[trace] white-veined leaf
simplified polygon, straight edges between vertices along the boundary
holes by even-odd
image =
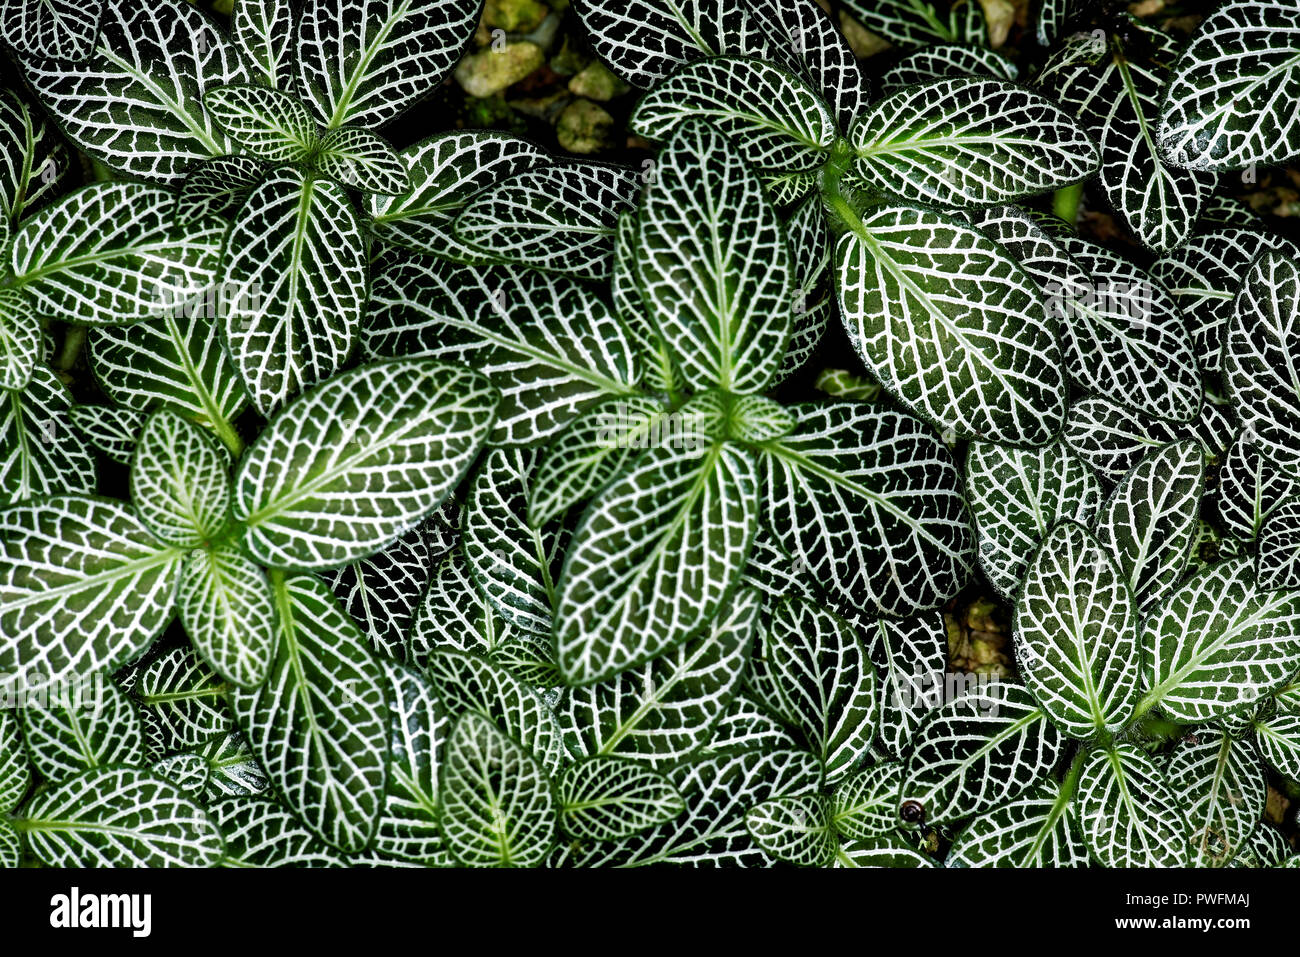
[[[1270,252],[1258,259],[1249,271],[1234,306],[1234,314],[1225,333],[1222,362],[1224,377],[1241,423],[1258,438],[1265,453],[1292,472],[1300,468],[1300,383],[1295,372],[1296,355],[1300,355],[1300,261],[1282,252]]]
[[[249,402],[240,376],[223,345],[219,325],[203,310],[186,310],[177,315],[169,314],[125,328],[98,328],[91,330],[89,338],[90,363],[98,386],[115,402],[138,412],[149,412],[166,405],[217,433],[229,447],[239,448],[243,445],[232,424]]]
[[[1039,449],[1020,449],[978,440],[968,445],[964,473],[971,514],[977,534],[979,563],[987,578],[1003,596],[1014,598],[1035,550],[1058,520],[1066,519],[1089,525],[1101,504],[1102,487],[1092,469],[1059,440]]]
[[[944,864],[949,867],[1002,867],[1059,868],[1088,866],[1088,850],[1078,832],[1074,811],[1070,803],[1072,794],[1054,781],[1048,780],[1032,788],[1017,798],[975,818],[954,839]]]
[[[373,845],[377,853],[431,865],[446,865],[449,861],[437,821],[440,762],[451,724],[437,700],[433,686],[422,674],[407,666],[384,660],[383,667],[393,704],[389,720],[392,754],[387,790]]]
[[[669,822],[616,842],[605,842],[565,847],[551,862],[553,866],[606,866],[631,867],[673,864],[696,866],[765,866],[770,860],[746,828],[745,812],[770,798],[816,792],[821,782],[820,762],[809,753],[791,750],[752,750],[699,757],[676,766],[668,774],[685,800],[686,810]]]
[[[34,856],[49,867],[208,867],[217,863],[224,851],[221,833],[200,807],[173,784],[149,771],[121,766],[91,769],[40,792],[23,807],[17,824]]]
[[[805,365],[822,340],[831,321],[834,310],[834,296],[831,286],[831,249],[823,205],[819,196],[812,196],[798,206],[785,222],[795,280],[793,322],[790,337],[775,381],[780,382]]]
[[[347,125],[374,128],[387,123],[439,84],[462,54],[473,33],[480,9],[475,0],[307,0],[299,14],[295,67],[301,91],[323,124],[331,128]]]
[[[1261,587],[1268,589],[1300,589],[1300,497],[1292,497],[1280,505],[1264,519],[1259,535],[1256,568],[1257,579]]]
[[[766,628],[760,629],[749,674],[749,683],[781,718],[797,728],[812,750],[824,764],[827,783],[833,784],[852,771],[868,754],[875,735],[879,710],[875,672],[863,642],[851,623],[805,599],[791,597],[776,607]]]
[[[576,763],[565,769],[557,782],[560,826],[577,840],[616,840],[673,819],[685,809],[683,800],[675,785],[663,775],[634,760],[611,757],[593,757]]]
[[[225,705],[229,684],[215,673],[188,648],[178,647],[133,668],[131,693],[138,702],[151,758],[160,753],[199,747],[230,732],[234,719]]]
[[[476,455],[492,423],[498,397],[483,375],[431,360],[411,359],[372,363],[334,377],[289,405],[261,434],[241,460],[235,480],[235,515],[248,526],[243,540],[252,557],[270,566],[312,569],[331,568],[374,553],[429,515],[456,485]]]
[[[1179,580],[1185,572],[1195,538],[1205,471],[1204,456],[1196,441],[1184,440],[1152,450],[1121,480],[1096,515],[1095,532],[1102,547],[1115,559],[1141,611],[1148,612]]]
[[[250,84],[232,84],[209,89],[204,98],[204,107],[220,128],[244,151],[272,163],[297,163],[313,158],[319,145],[315,122],[301,101],[290,95],[270,87]]]
[[[487,453],[470,482],[462,522],[463,541],[466,555],[476,581],[505,621],[528,632],[550,634],[555,596],[554,581],[559,572],[567,537],[556,523],[540,528],[529,527],[526,518],[529,490],[537,459],[536,453],[515,449],[496,449]]]
[[[984,47],[945,43],[928,46],[905,55],[879,78],[879,86],[883,93],[890,94],[901,88],[950,77],[985,77],[1009,81],[1017,80],[1019,67],[1004,54]]]
[[[482,258],[593,280],[604,280],[610,272],[618,216],[633,206],[644,180],[642,171],[596,162],[567,160],[522,171],[483,190],[457,215],[452,228],[455,239]]]
[[[41,325],[26,295],[18,290],[0,289],[0,390],[15,391],[23,389],[31,379],[35,366],[41,361],[44,351]]]
[[[469,711],[459,718],[449,737],[444,754],[439,783],[440,822],[447,848],[456,860],[467,866],[508,866],[531,867],[542,864],[555,841],[556,815],[555,799],[544,771],[524,748],[501,732],[486,716]]]
[[[899,797],[901,820],[913,826],[941,825],[982,813],[1016,796],[1052,770],[1063,753],[1065,741],[1024,687],[1006,680],[996,680],[970,690],[929,713],[915,735]]]
[[[1052,528],[1030,563],[1016,604],[1014,625],[1017,669],[1043,710],[1064,733],[1084,739],[1120,731],[1132,715],[1140,690],[1138,682],[1141,659],[1138,645],[1139,605],[1131,584],[1109,552],[1108,543],[1072,521],[1061,521]]]
[[[178,613],[186,632],[199,654],[225,679],[241,687],[257,686],[264,679],[274,658],[277,636],[276,612],[269,582],[263,569],[232,544],[216,543],[208,547],[195,549],[186,555],[181,571],[177,594]]]
[[[1001,80],[956,76],[905,88],[885,97],[856,118],[848,134],[857,158],[849,176],[874,190],[885,192],[903,201],[947,206],[994,205],[1058,189],[1089,177],[1098,167],[1097,148],[1073,119],[1044,96]]]
[[[27,752],[17,718],[6,710],[0,710],[0,810],[10,811],[20,803],[29,788],[32,778]]]
[[[1227,866],[1233,868],[1260,868],[1277,866],[1293,852],[1288,839],[1278,828],[1270,824],[1261,822],[1252,833],[1246,845]]]
[[[177,786],[185,796],[200,802],[208,784],[209,767],[202,757],[191,753],[181,753],[164,757],[152,763],[150,769],[159,776]]]
[[[1245,845],[1264,814],[1267,781],[1264,770],[1250,743],[1213,729],[1201,728],[1179,740],[1166,770],[1169,786],[1181,798],[1187,820],[1190,865],[1200,867],[1222,867],[1234,858]]]
[[[101,672],[72,681],[61,689],[49,688],[42,706],[30,706],[22,709],[22,725],[27,754],[32,764],[47,782],[58,782],[91,768],[118,763],[140,766],[145,760],[141,721],[133,702]],[[5,806],[5,800],[0,797],[0,806]]]
[[[102,6],[99,0],[5,0],[0,5],[0,36],[19,54],[47,59],[78,61],[85,59],[92,51],[97,35]]]
[[[26,672],[54,679],[121,667],[144,651],[172,617],[181,550],[160,544],[122,503],[85,496],[50,496],[0,512],[0,656],[0,670]]]
[[[345,853],[364,849],[373,838],[389,775],[389,704],[380,664],[367,648],[364,637],[340,607],[326,585],[309,575],[272,580],[280,628],[277,654],[265,684],[258,688],[232,690],[230,704],[278,795],[313,834]]]
[[[292,92],[296,79],[293,70],[296,35],[292,0],[241,0],[234,4],[231,27],[233,40],[243,54],[255,80],[276,89]]]
[[[1276,464],[1265,452],[1254,433],[1242,430],[1228,449],[1218,471],[1218,484],[1211,496],[1215,502],[1218,519],[1227,532],[1244,541],[1252,541],[1257,537],[1267,516],[1285,500],[1300,493],[1300,477]]]
[[[425,665],[431,652],[446,649],[478,652],[492,656],[515,636],[513,631],[474,582],[462,549],[457,548],[445,556],[432,572],[427,588],[420,599],[399,658],[416,665]]]
[[[835,789],[830,810],[831,822],[836,832],[846,841],[870,840],[893,833],[898,827],[898,795],[903,783],[906,766],[902,760],[880,763],[861,769],[843,780]]]
[[[410,187],[411,181],[403,160],[383,138],[367,130],[352,128],[330,130],[321,139],[313,160],[315,168],[350,188],[368,193],[394,195],[402,193]]]
[[[148,417],[146,413],[124,407],[107,405],[78,405],[71,408],[68,417],[75,428],[95,450],[104,454],[119,465],[129,466],[139,437],[143,430]]]
[[[945,674],[948,662],[948,641],[943,615],[935,610],[900,620],[880,618],[870,622],[858,621],[858,626],[866,631],[866,644],[879,678],[879,700],[881,709],[877,739],[888,753],[900,756],[905,753],[915,731],[928,709],[938,704],[946,681]]]
[[[900,831],[885,836],[842,845],[832,866],[836,868],[925,868],[937,866],[935,860],[909,840],[908,836]]]
[[[1181,424],[1153,418],[1124,407],[1109,399],[1099,396],[1090,396],[1072,403],[1061,437],[1062,441],[1107,481],[1118,482],[1154,449],[1183,440],[1195,440],[1208,458],[1220,455],[1230,444],[1236,428],[1224,410],[1208,401],[1203,403],[1200,415],[1194,422]]]
[[[1133,744],[1121,743],[1111,747],[1094,750],[1085,759],[1080,771],[1076,801],[1078,825],[1084,840],[1095,859],[1104,866],[1115,868],[1185,867],[1189,858],[1186,827],[1178,796],[1171,788],[1166,776],[1153,760]]]
[[[182,0],[159,0],[144,6],[129,0],[105,0],[99,36],[91,56],[78,62],[28,58],[23,63],[25,77],[74,141],[110,167],[134,176],[165,183],[178,181],[194,161],[231,152],[228,142],[203,108],[203,97],[208,88],[250,80],[239,52],[208,13]]]
[[[748,750],[768,751],[800,748],[788,727],[742,689],[732,697],[719,721],[715,725],[706,745],[698,750],[698,756],[716,755]]]
[[[729,54],[770,54],[771,50],[760,18],[745,7],[717,0],[578,0],[572,5],[598,57],[632,85],[644,89],[650,88],[682,64],[701,57]]]
[[[773,51],[771,59],[797,69],[809,80],[845,128],[860,111],[867,98],[867,84],[855,53],[832,16],[814,0],[750,0],[748,5],[754,10],[760,27],[766,29]]]
[[[957,471],[949,453],[932,430],[910,415],[847,402],[824,405],[802,405],[791,408],[798,424],[794,433],[765,446],[768,527],[788,554],[799,560],[811,579],[837,599],[869,615],[905,616],[942,603],[959,590],[971,565],[973,538]]]
[[[248,196],[265,178],[269,168],[265,162],[246,155],[227,155],[199,162],[192,166],[182,181],[176,197],[175,213],[182,225],[199,218],[211,216],[230,217],[246,200]]]
[[[416,608],[429,581],[434,559],[426,531],[427,525],[413,529],[374,555],[353,562],[323,576],[356,623],[368,637],[373,648],[383,656],[403,659],[407,636]]]
[[[636,353],[622,324],[591,290],[569,279],[511,267],[480,268],[409,256],[391,259],[377,269],[368,309],[365,350],[372,356],[429,357],[468,364],[486,374],[502,394],[492,444],[534,445],[556,434],[586,406],[604,397],[633,395],[638,377]]]
[[[468,249],[454,237],[451,226],[456,217],[475,195],[511,177],[549,162],[547,154],[532,142],[509,134],[484,130],[467,130],[437,134],[398,153],[410,176],[411,189],[397,196],[372,195],[365,198],[375,235],[386,242],[421,253],[456,259],[479,259],[483,256]]]
[[[15,504],[39,495],[92,493],[96,486],[96,466],[90,447],[71,423],[72,395],[53,372],[42,364],[32,368],[31,380],[22,392],[0,392],[0,505]]]
[[[591,684],[643,663],[697,633],[715,615],[740,578],[758,520],[758,476],[753,454],[725,442],[702,448],[674,448],[667,444],[648,450],[594,499],[580,519],[561,574],[554,632],[561,674],[570,685]]]
[[[260,794],[268,790],[269,784],[264,773],[254,758],[247,740],[236,730],[225,735],[214,738],[195,751],[207,761],[209,768],[209,784],[206,796],[210,802],[226,796],[248,796]]]
[[[759,175],[815,171],[827,161],[827,153],[837,137],[836,122],[825,102],[804,80],[764,61],[735,57],[719,57],[695,61],[683,67],[640,99],[628,124],[633,131],[653,141],[667,141],[684,121],[694,117],[706,120],[725,135],[733,147]]]
[[[1100,185],[1111,205],[1119,211],[1135,235],[1145,244],[1161,251],[1173,250],[1187,238],[1216,182],[1212,176],[1165,165],[1154,134],[1160,113],[1159,99],[1178,46],[1171,37],[1130,17],[1117,31],[1075,34],[1045,67],[1035,83],[1066,106],[1101,147]]]
[[[932,0],[846,0],[844,7],[847,13],[873,33],[904,49],[928,46],[937,42],[948,43],[965,41],[980,42],[977,38],[963,35],[963,23],[958,19],[957,10],[949,11],[949,16],[943,18]],[[982,19],[977,9],[970,14]],[[976,8],[976,4],[966,3],[967,8]]]
[[[61,138],[56,127],[41,110],[36,109],[14,91],[0,91],[0,206],[9,221],[9,232],[29,214],[65,192],[75,164],[71,151]]]
[[[936,212],[909,207],[884,207],[867,216],[861,230],[844,234],[835,250],[843,320],[856,350],[887,389],[928,419],[960,438],[977,437],[1014,444],[1045,445],[1059,430],[1066,411],[1067,389],[1057,335],[1031,280],[1010,256],[984,235]]]
[[[573,747],[584,754],[634,758],[662,770],[718,738],[717,726],[743,675],[761,606],[757,592],[742,587],[702,633],[649,662],[607,681],[568,690],[559,707],[562,724],[575,735]]]
[[[239,796],[223,798],[209,805],[206,812],[225,837],[225,850],[219,865],[225,867],[345,867],[344,858],[301,825],[291,813],[269,796]],[[251,5],[248,1],[237,4],[236,9]]]
[[[140,519],[160,541],[179,547],[195,548],[216,538],[226,526],[232,497],[228,457],[213,437],[200,427],[168,409],[153,414],[146,424],[133,456],[130,480],[132,502]]]
[[[1205,372],[1220,372],[1223,337],[1232,319],[1236,296],[1252,264],[1265,252],[1282,252],[1294,259],[1300,257],[1300,248],[1287,239],[1271,235],[1256,227],[1220,226],[1192,236],[1186,244],[1166,254],[1151,266],[1151,276],[1170,293],[1181,310],[1193,341],[1198,363]]]
[[[746,827],[753,838],[765,852],[777,860],[807,867],[827,867],[834,858],[838,845],[837,835],[829,820],[829,800],[821,795],[807,794],[772,798],[753,807],[746,813]]]
[[[255,189],[238,212],[227,235],[220,269],[226,286],[234,291],[223,309],[227,345],[256,406],[267,415],[299,391],[336,373],[347,360],[355,345],[363,313],[367,281],[365,246],[360,224],[344,191],[337,184],[285,167],[271,174]]]
[[[179,308],[209,287],[215,275],[225,223],[212,216],[181,225],[173,219],[175,195],[159,187],[130,183],[99,183],[79,190],[29,217],[15,235],[7,257],[16,288],[25,290],[38,316],[87,325],[128,325]]]
[[[1251,726],[1254,733],[1254,740],[1266,762],[1287,780],[1300,780],[1300,714],[1291,709],[1284,709],[1261,719],[1255,720]]]
[[[1145,696],[1138,713],[1153,705],[1172,720],[1194,724],[1224,716],[1262,698],[1293,675],[1300,666],[1300,590],[1269,591],[1255,582],[1253,561],[1241,557],[1200,570],[1163,601],[1163,607],[1146,619],[1143,635]]]
[[[429,655],[426,671],[446,715],[453,719],[463,713],[470,712],[482,715],[497,724],[503,733],[528,751],[548,775],[554,773],[561,763],[563,750],[560,727],[550,707],[538,692],[501,666],[484,657],[452,649],[441,649]]]
[[[1273,164],[1300,154],[1300,117],[1291,106],[1300,96],[1300,11],[1288,0],[1229,0],[1203,21],[1174,68],[1165,92],[1158,139],[1171,162],[1180,166],[1208,170],[1240,169],[1256,163]]]

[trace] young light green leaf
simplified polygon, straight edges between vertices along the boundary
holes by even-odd
[[[212,436],[174,412],[164,409],[153,414],[146,424],[134,454],[130,478],[132,501],[141,520],[162,542],[179,547],[195,548],[216,538],[226,526],[232,496],[228,458]]]
[[[1053,768],[1063,753],[1065,740],[1023,686],[999,679],[974,688],[930,712],[916,733],[899,795],[901,820],[913,826],[940,825],[983,813],[1028,788]]]
[[[366,289],[366,256],[360,225],[345,192],[336,184],[285,166],[267,177],[252,193],[236,215],[227,237],[220,270],[227,286],[236,292],[223,310],[228,348],[256,406],[267,415],[301,390],[338,372],[354,348],[362,316]]]
[[[829,801],[825,796],[810,794],[772,798],[750,809],[746,815],[746,827],[760,847],[775,859],[805,867],[827,867],[834,858],[838,845],[837,835],[829,820]]]
[[[702,121],[682,122],[658,157],[654,178],[648,188],[639,213],[638,275],[649,316],[675,354],[687,385],[697,390],[717,388],[743,393],[761,391],[770,383],[781,360],[793,315],[794,281],[785,235],[752,170],[728,145],[722,134]]]
[[[579,840],[616,840],[673,819],[685,809],[683,798],[669,779],[634,760],[610,757],[593,757],[571,765],[563,771],[557,783],[560,826],[571,836]]]
[[[363,192],[392,195],[400,194],[409,189],[410,179],[403,161],[386,141],[370,131],[354,128],[330,130],[322,138],[313,160],[316,169],[346,186]]]
[[[312,569],[331,568],[373,553],[433,512],[468,469],[492,423],[498,396],[479,373],[424,358],[371,363],[342,374],[306,393],[277,416],[242,458],[235,481],[235,514],[247,527],[244,540],[251,556],[269,566]]]
[[[969,77],[953,77],[905,88],[872,105],[854,121],[848,135],[857,156],[850,175],[865,185],[906,201],[944,206],[993,205],[1053,190],[1088,178],[1098,167],[1097,147],[1072,118],[1045,97],[1004,81]]]
[[[277,793],[314,835],[346,853],[361,850],[371,842],[383,804],[389,757],[388,697],[379,663],[366,648],[364,637],[340,608],[326,585],[307,575],[272,581],[280,626],[277,656],[264,686],[231,692],[230,704]]]
[[[1096,515],[1095,529],[1098,541],[1105,551],[1116,560],[1138,606],[1144,612],[1149,611],[1178,582],[1186,568],[1195,537],[1205,471],[1204,456],[1196,441],[1184,440],[1152,450],[1119,483]]]
[[[1052,323],[1023,269],[998,246],[976,231],[938,213],[909,207],[884,207],[867,216],[860,231],[847,233],[839,240],[835,254],[840,283],[840,303],[846,329],[859,354],[885,387],[929,420],[960,438],[976,437],[1013,444],[1040,445],[1052,440],[1064,420],[1067,395],[1062,358]],[[951,308],[954,300],[964,303],[959,313]]]
[[[78,62],[25,58],[24,75],[73,140],[105,164],[127,174],[167,184],[178,182],[192,162],[231,152],[228,142],[202,106],[202,92],[217,85],[248,82],[249,74],[238,51],[206,12],[181,0],[161,0],[144,6],[127,0],[104,0],[98,40],[90,56]]]
[[[1032,555],[1056,522],[1066,519],[1089,525],[1101,504],[1102,488],[1093,470],[1059,441],[1036,449],[1020,449],[977,440],[968,446],[964,471],[971,513],[979,542],[978,551],[980,566],[989,580],[1002,595],[1013,598],[1018,591]]]
[[[221,833],[200,807],[173,784],[149,771],[121,766],[90,769],[40,792],[22,808],[16,826],[24,833],[33,855],[49,867],[210,867],[217,863],[224,851]]]
[[[822,98],[803,80],[763,61],[737,57],[701,59],[684,66],[640,100],[628,124],[633,131],[653,141],[667,141],[682,122],[696,117],[707,121],[723,133],[748,164],[760,174],[814,171],[826,162],[826,154],[838,135],[835,120]]]
[[[725,442],[701,449],[664,446],[648,450],[591,502],[575,532],[560,580],[554,631],[560,668],[567,683],[580,686],[602,680],[643,663],[695,634],[715,615],[740,578],[758,520],[758,477],[753,455]]]
[[[1238,169],[1257,163],[1275,164],[1300,154],[1300,117],[1286,106],[1300,96],[1300,12],[1286,0],[1230,0],[1205,19],[1177,62],[1165,92],[1159,130],[1160,144],[1172,163],[1194,169],[1213,170]]]
[[[204,97],[204,105],[208,113],[236,145],[257,157],[273,163],[294,163],[306,161],[315,155],[318,145],[316,125],[302,102],[290,95],[265,86],[248,84],[217,86],[208,90]]]
[[[756,590],[742,587],[702,633],[647,663],[607,681],[568,690],[560,706],[561,722],[575,733],[577,746],[584,754],[633,758],[660,769],[675,763],[719,736],[715,729],[742,678],[762,605]]]
[[[70,683],[59,695],[52,687],[42,706],[24,708],[21,713],[23,736],[31,763],[46,781],[58,782],[91,768],[121,763],[136,766],[144,764],[145,756],[140,716],[131,700],[102,672]]]
[[[0,646],[0,670],[37,673],[54,680],[119,667],[142,653],[171,619],[181,550],[160,544],[124,505],[110,500],[85,496],[50,496],[0,512],[0,631],[6,638]]]
[[[870,615],[904,616],[942,603],[962,586],[971,562],[972,536],[958,474],[948,451],[928,427],[910,415],[851,403],[793,406],[797,427],[792,434],[765,446],[768,527],[788,554],[799,560],[812,579],[838,599]]]
[[[274,601],[266,573],[234,545],[223,543],[193,550],[184,558],[177,593],[178,613],[187,634],[201,656],[226,680],[241,687],[254,687],[264,680],[275,656],[277,627]]]
[[[1073,521],[1060,521],[1050,530],[1029,566],[1016,603],[1014,626],[1018,669],[1036,700],[1057,726],[1072,737],[1086,738],[1117,732],[1130,720],[1139,692],[1140,655],[1138,646],[1139,604],[1132,587],[1109,552],[1107,544]]]
[[[298,84],[319,120],[329,128],[348,125],[373,129],[387,123],[428,92],[432,91],[450,70],[467,46],[479,13],[479,3],[464,0],[307,0],[299,14],[295,64]]]
[[[400,161],[409,171],[410,189],[397,196],[368,195],[366,201],[375,235],[384,241],[413,251],[465,261],[482,258],[455,239],[451,226],[457,215],[477,194],[520,173],[549,163],[547,154],[532,142],[506,133],[483,130],[465,130],[438,134],[399,152]]]
[[[1238,558],[1202,569],[1181,585],[1145,623],[1143,635],[1145,696],[1139,706],[1139,714],[1154,706],[1169,718],[1184,723],[1201,723],[1243,708],[1282,684],[1300,667],[1300,590],[1269,591],[1255,582],[1254,563],[1248,558]]]
[[[1076,802],[1079,828],[1092,856],[1105,867],[1183,867],[1188,862],[1188,844],[1178,796],[1171,788],[1166,776],[1150,757],[1133,744],[1122,743],[1092,751],[1085,759],[1080,772]]]
[[[539,765],[520,745],[503,734],[489,719],[473,711],[460,716],[447,742],[439,786],[440,823],[448,849],[458,862],[467,866],[538,866],[543,862],[555,841],[556,807],[548,780]]]

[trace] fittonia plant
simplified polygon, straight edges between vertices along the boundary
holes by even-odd
[[[0,714],[0,861],[54,865],[547,866],[706,864],[853,866],[1264,866],[1297,860],[1263,813],[1268,781],[1300,781],[1300,248],[1215,191],[1233,174],[1300,156],[1300,10],[1292,3],[1227,2],[1187,41],[1087,4],[1044,2],[1019,58],[993,49],[979,4],[852,0],[847,10],[898,49],[861,63],[813,0],[575,0],[572,10],[596,53],[638,92],[630,123],[654,157],[633,166],[565,157],[503,131],[447,130],[397,150],[410,116],[467,49],[480,11],[468,0],[236,0],[229,21],[181,1],[42,2],[6,5],[0,28],[28,90],[0,98],[5,281],[0,291],[0,666],[15,707]],[[944,606],[973,582],[1011,607],[1015,677],[949,674]],[[1078,235],[1076,210],[1085,188],[1135,240],[1123,250]],[[100,182],[75,186],[77,150]]]

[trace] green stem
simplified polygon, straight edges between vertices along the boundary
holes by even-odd
[[[1065,221],[1073,228],[1077,222],[1079,208],[1083,193],[1084,185],[1081,181],[1080,183],[1056,191],[1053,198],[1053,212],[1059,218]]]
[[[849,230],[862,236],[864,229],[861,217],[844,193],[842,186],[843,177],[855,159],[854,150],[847,140],[841,138],[832,146],[829,157],[821,172],[820,192],[828,213],[832,228],[840,232]]]
[[[77,360],[87,339],[88,329],[83,326],[70,326],[66,334],[56,364],[56,368],[65,373],[71,371]]]
[[[245,448],[245,444],[238,432],[224,416],[216,416],[212,423],[217,434],[235,459],[240,459]]]

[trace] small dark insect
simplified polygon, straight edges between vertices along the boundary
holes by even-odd
[[[923,820],[925,813],[923,805],[916,801],[910,800],[905,802],[901,805],[900,812],[900,816],[903,821],[909,823],[917,823]]]

